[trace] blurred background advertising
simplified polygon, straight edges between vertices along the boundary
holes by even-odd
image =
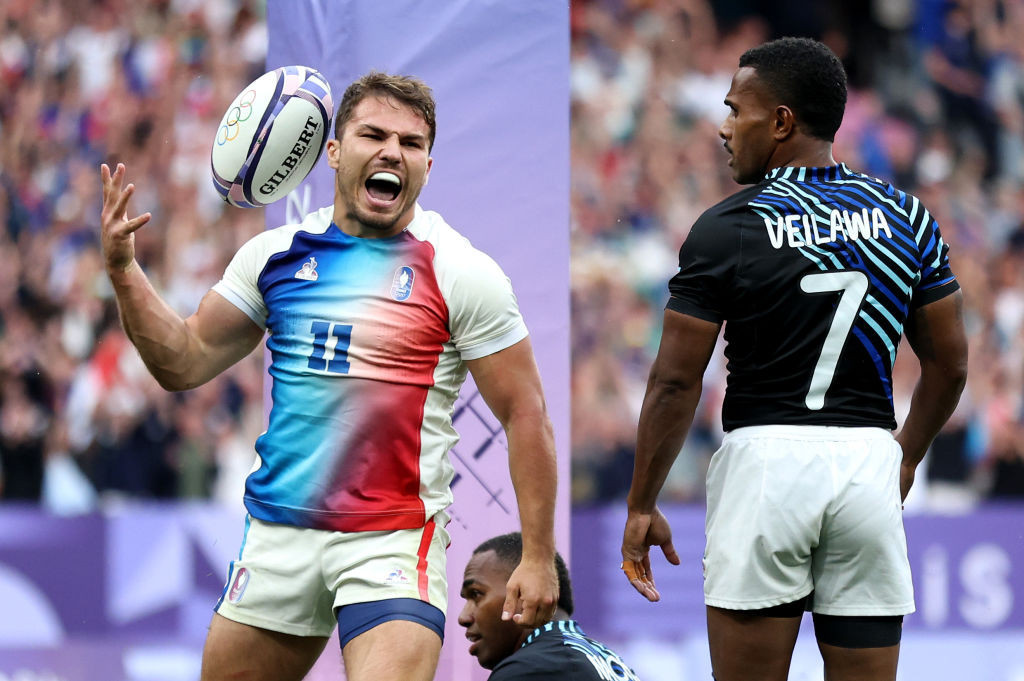
[[[570,5],[571,243],[571,452],[572,564],[580,622],[589,633],[606,638],[645,679],[710,679],[700,589],[704,471],[723,434],[719,417],[725,370],[720,351],[711,362],[694,425],[662,494],[685,562],[678,569],[654,560],[663,602],[652,606],[639,599],[618,572],[618,549],[639,411],[680,243],[701,211],[735,191],[717,132],[732,74],[743,51],[775,36],[820,37],[842,58],[851,80],[847,112],[835,144],[835,158],[919,196],[938,221],[965,294],[971,373],[959,407],[932,447],[905,510],[919,612],[907,618],[900,678],[1023,680],[1024,670],[1024,141],[1024,0],[773,0],[572,0]],[[132,205],[152,212],[159,227],[137,233],[137,256],[163,297],[182,315],[190,314],[241,244],[264,229],[263,212],[234,209],[222,202],[209,180],[209,145],[225,103],[266,68],[267,30],[265,3],[255,0],[4,0],[0,5],[0,529],[0,679],[194,679],[207,622],[241,534],[242,488],[264,420],[262,355],[255,353],[204,387],[172,395],[156,386],[121,330],[99,251],[99,163],[123,160],[139,190]],[[917,374],[914,355],[904,346],[893,373],[897,419],[904,417]],[[822,678],[812,636],[799,644],[791,679]]]

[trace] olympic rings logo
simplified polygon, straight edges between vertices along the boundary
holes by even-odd
[[[220,128],[216,140],[217,145],[222,145],[237,138],[240,132],[240,123],[249,119],[252,115],[253,103],[256,97],[256,91],[251,89],[241,95],[236,106],[233,106],[228,112],[224,123]]]

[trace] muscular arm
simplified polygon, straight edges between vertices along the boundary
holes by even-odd
[[[101,217],[101,237],[107,272],[113,286],[123,327],[152,375],[166,390],[186,390],[202,384],[244,357],[256,347],[263,335],[263,330],[237,308],[218,294],[211,292],[204,297],[196,313],[184,320],[160,298],[134,257],[134,232],[149,221],[150,214],[146,213],[129,220],[126,211],[127,202],[135,188],[130,184],[122,188],[125,169],[120,163],[112,176],[106,164],[100,168],[103,187],[103,207]]]
[[[907,337],[921,365],[921,374],[913,394],[909,413],[902,429],[896,438],[903,450],[903,460],[901,470],[901,493],[904,499],[913,483],[916,469],[934,438],[955,409],[966,381],[968,349],[963,319],[963,296],[959,290],[952,294],[915,310],[908,320],[906,329]]]
[[[671,541],[671,531],[664,517],[656,507],[657,497],[687,435],[701,394],[703,375],[715,346],[721,325],[666,309],[660,348],[651,370],[639,420],[633,478],[627,501],[628,513],[622,546],[623,568],[635,588],[650,600],[659,600],[651,575],[649,546],[659,545],[670,562],[678,564],[679,560]]]
[[[504,350],[466,363],[482,396],[505,430],[508,442],[510,471],[517,498],[523,539],[523,558],[509,580],[504,613],[523,626],[534,627],[550,620],[557,602],[558,587],[555,569],[554,514],[557,485],[557,470],[553,431],[546,409],[540,378],[529,337]]]
[[[184,320],[160,298],[139,265],[133,262],[129,270],[109,272],[117,299],[120,316],[125,332],[137,349],[149,371],[164,389],[174,391],[192,389],[208,381],[250,353],[259,343],[263,336],[263,330],[238,308],[214,291],[208,292],[202,300],[196,313]]]

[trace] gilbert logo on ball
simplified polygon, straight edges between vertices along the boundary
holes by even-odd
[[[330,87],[325,77],[313,68],[297,65],[281,67],[262,75],[246,87],[233,101],[222,118],[213,142],[211,164],[214,185],[226,202],[239,207],[262,207],[284,197],[308,175],[323,151],[333,114],[333,105]]]

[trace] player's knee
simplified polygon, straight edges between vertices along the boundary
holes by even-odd
[[[813,617],[816,637],[820,643],[843,648],[878,648],[898,645],[901,639],[903,616],[834,616],[815,613]]]

